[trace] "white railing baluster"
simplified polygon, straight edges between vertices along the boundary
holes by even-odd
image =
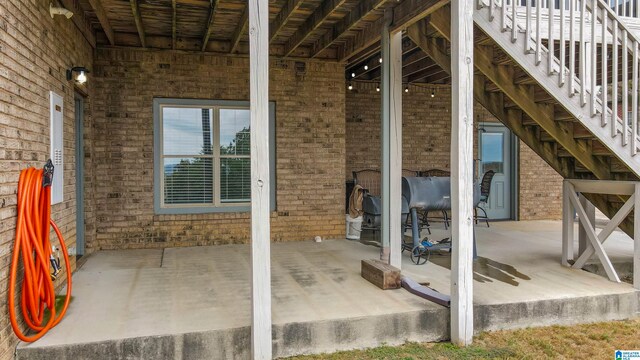
[[[618,103],[618,37],[618,33],[617,20],[613,18],[612,23],[612,64],[612,107],[611,135],[614,139],[617,135]]]
[[[559,86],[563,86],[565,82],[565,64],[566,60],[565,43],[566,37],[565,33],[566,13],[566,9],[565,11],[566,4],[565,0],[560,0],[560,29],[559,58],[560,62],[559,71]]]
[[[622,74],[622,90],[621,94],[622,98],[622,117],[623,123],[622,144],[625,145],[627,144],[627,138],[629,125],[628,122],[628,71],[628,37],[626,29],[623,28],[621,32],[622,42],[622,64],[621,68]]]
[[[542,44],[541,31],[541,0],[536,0],[536,44],[535,53],[536,65],[539,65],[541,61]]]
[[[507,29],[507,0],[502,0],[501,5],[501,29],[504,33]]]
[[[596,89],[597,85],[597,54],[596,31],[597,14],[598,4],[598,0],[592,0],[593,5],[591,15],[591,34],[590,53],[591,59],[590,61],[591,81],[590,87],[591,91],[591,116],[595,116],[597,113],[596,107],[597,91]]]
[[[495,0],[489,0],[489,20],[492,21],[494,20],[494,14]]]
[[[602,30],[601,71],[601,93],[602,111],[601,126],[606,126],[607,122],[607,112],[608,106],[607,91],[608,71],[607,52],[608,54],[607,36],[608,16],[607,9],[603,8],[602,11]]]
[[[574,29],[575,25],[575,4],[576,0],[570,0],[569,17],[569,75],[569,96],[573,97],[575,94],[575,37],[575,33]]]
[[[517,24],[517,9],[516,2],[520,0],[511,0],[512,4],[512,26],[511,37],[511,41],[515,43],[517,40],[518,33]]]
[[[548,3],[548,15],[549,13],[548,20],[549,18],[548,25],[549,30],[548,43],[548,74],[553,76],[554,72],[555,47],[554,30],[554,20],[555,0],[549,0]]]
[[[632,100],[632,114],[631,119],[632,123],[631,142],[631,155],[636,155],[637,151],[638,122],[638,43],[634,38],[633,43],[633,53],[632,76],[632,90],[631,94]]]
[[[525,53],[530,53],[532,49],[531,42],[531,36],[532,18],[531,20],[532,14],[532,3],[531,5],[532,0],[526,0],[526,5],[525,38]]]
[[[580,23],[579,56],[579,74],[581,82],[580,91],[580,103],[583,107],[586,103],[586,88],[589,83],[587,59],[587,48],[585,34],[586,10],[586,0],[579,0],[580,4],[580,17],[579,21]]]

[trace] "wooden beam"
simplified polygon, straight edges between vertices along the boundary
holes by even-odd
[[[513,68],[506,65],[494,65],[492,59],[491,47],[474,44],[475,67],[482,73],[502,91],[520,108],[539,124],[541,128],[550,135],[575,158],[598,178],[604,180],[612,179],[609,167],[605,162],[591,154],[586,146],[586,142],[580,142],[573,138],[572,132],[567,124],[561,124],[555,121],[554,116],[553,105],[535,103],[530,85],[518,85],[513,83]],[[449,7],[446,7],[432,14],[430,24],[440,32],[446,39],[450,40],[452,27],[449,21]]]
[[[402,64],[402,33],[389,34],[388,25],[383,28],[381,36],[382,73],[381,86],[381,126],[382,190],[382,237],[381,260],[399,269],[401,268],[402,222],[401,218],[402,198]],[[390,22],[391,12],[385,14]]]
[[[100,0],[87,0],[95,13],[98,20],[111,45],[115,45],[114,38],[114,33],[107,16],[105,11],[102,5]]]
[[[451,261],[451,342],[461,346],[469,345],[473,340],[473,247],[474,239],[473,216],[474,180],[473,169],[473,140],[474,136],[473,125],[473,89],[474,67],[473,10],[475,2],[467,0],[451,0],[451,35],[452,118],[451,139],[451,211],[455,215],[451,221],[452,250]]]
[[[352,70],[357,74],[356,78],[363,77],[368,80],[371,80],[379,78],[381,74],[380,60],[380,54],[375,54],[375,56],[371,58],[367,65],[370,68],[366,71],[354,69]],[[405,69],[410,66],[423,59],[428,58],[420,49],[416,48],[410,51],[408,55],[403,57],[403,68]],[[347,71],[347,75],[349,75],[349,71]]]
[[[61,0],[62,5],[68,10],[72,11],[75,14],[70,18],[76,27],[87,41],[92,48],[96,49],[96,39],[95,35],[91,29],[89,23],[86,18],[82,9],[77,1],[69,0]]]
[[[270,25],[270,34],[269,38],[271,43],[278,35],[278,34],[300,7],[304,0],[287,0],[287,1],[274,20]]]
[[[321,4],[317,7],[311,15],[298,29],[289,39],[285,48],[285,56],[288,56],[299,46],[328,18],[335,13],[335,11],[343,5],[347,0],[323,0]]]
[[[201,51],[205,51],[210,37],[214,21],[215,15],[219,0],[215,0],[210,3],[209,15],[206,28],[203,37],[202,43],[202,47]],[[248,18],[244,17],[244,21],[246,22]],[[245,15],[247,12],[246,7],[245,9]],[[233,48],[232,53],[234,49]]]
[[[177,5],[176,0],[172,0],[172,49],[175,50],[177,46]],[[206,48],[206,45],[204,45],[203,48]],[[204,40],[203,43],[205,43]]]
[[[133,16],[134,16],[135,23],[142,47],[145,48],[146,46],[146,38],[143,23],[141,18],[138,0],[130,0],[130,4],[132,9]]]
[[[393,20],[389,30],[392,32],[401,31],[449,3],[449,0],[405,0],[393,7]],[[353,38],[348,40],[343,47],[340,59],[344,60],[372,45],[380,41],[380,33],[384,20],[382,17],[377,20],[370,23]]]
[[[435,73],[443,71],[432,59],[426,57],[422,60],[414,63],[410,65],[404,67],[403,72],[403,77],[417,77],[418,79],[424,77],[431,75]]]
[[[251,30],[249,34],[250,52],[250,82],[251,190],[251,255],[252,291],[252,323],[251,327],[252,359],[257,360],[267,360],[272,358],[271,280],[270,251],[270,240],[271,236],[270,223],[270,185],[269,136],[269,11],[268,0],[249,0],[247,8]]]
[[[633,234],[634,244],[633,267],[633,285],[636,290],[640,290],[640,184],[635,184],[634,195],[634,221]]]
[[[249,7],[247,6],[244,11],[241,18],[239,23],[232,37],[230,53],[234,53],[237,51],[240,41],[248,26],[249,14]]]
[[[202,46],[202,38],[184,37],[178,36],[177,38],[176,51],[201,52]],[[126,33],[114,32],[117,47],[136,48],[140,48],[138,33]],[[172,38],[169,36],[164,36],[146,35],[147,49],[172,49]],[[231,43],[227,40],[212,40],[208,42],[205,52],[210,53],[215,53],[221,55],[228,55],[231,48]],[[316,61],[316,60],[309,58],[310,52],[310,48],[306,47],[299,47],[290,58],[301,59],[308,61]],[[270,46],[270,56],[282,58],[284,51],[284,45],[275,44]],[[241,43],[238,47],[237,54],[247,55],[249,51],[249,47],[248,43]],[[334,61],[336,55],[335,50],[331,49],[334,53],[326,52],[327,57],[333,55],[333,57],[317,61]],[[98,38],[102,44],[107,42],[105,35],[99,33]]]
[[[355,8],[351,10],[348,14],[335,24],[321,37],[314,43],[312,57],[314,57],[332,45],[346,33],[352,30],[356,26],[360,24],[362,20],[373,11],[377,10],[382,6],[386,4],[386,0],[361,0]]]

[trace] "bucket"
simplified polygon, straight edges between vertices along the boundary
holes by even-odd
[[[347,214],[346,217],[346,238],[350,240],[359,240],[361,232],[362,226],[363,217],[361,216],[354,218]]]

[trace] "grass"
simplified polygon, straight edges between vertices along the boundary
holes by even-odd
[[[461,348],[449,343],[410,343],[400,346],[383,346],[371,349],[339,352],[331,354],[326,354],[294,357],[289,359],[302,360],[353,360],[386,359],[390,360],[433,359],[555,359],[559,358],[572,359],[613,359],[615,349],[640,349],[640,319],[570,326],[556,326],[504,331],[487,332],[475,337],[473,345]]]

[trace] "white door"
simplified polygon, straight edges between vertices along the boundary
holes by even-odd
[[[481,163],[481,178],[489,169],[495,172],[491,185],[488,199],[486,204],[480,204],[486,211],[489,219],[511,219],[511,145],[511,134],[509,129],[500,124],[485,124],[480,127],[479,138],[479,155]],[[478,215],[483,215],[481,210]]]

